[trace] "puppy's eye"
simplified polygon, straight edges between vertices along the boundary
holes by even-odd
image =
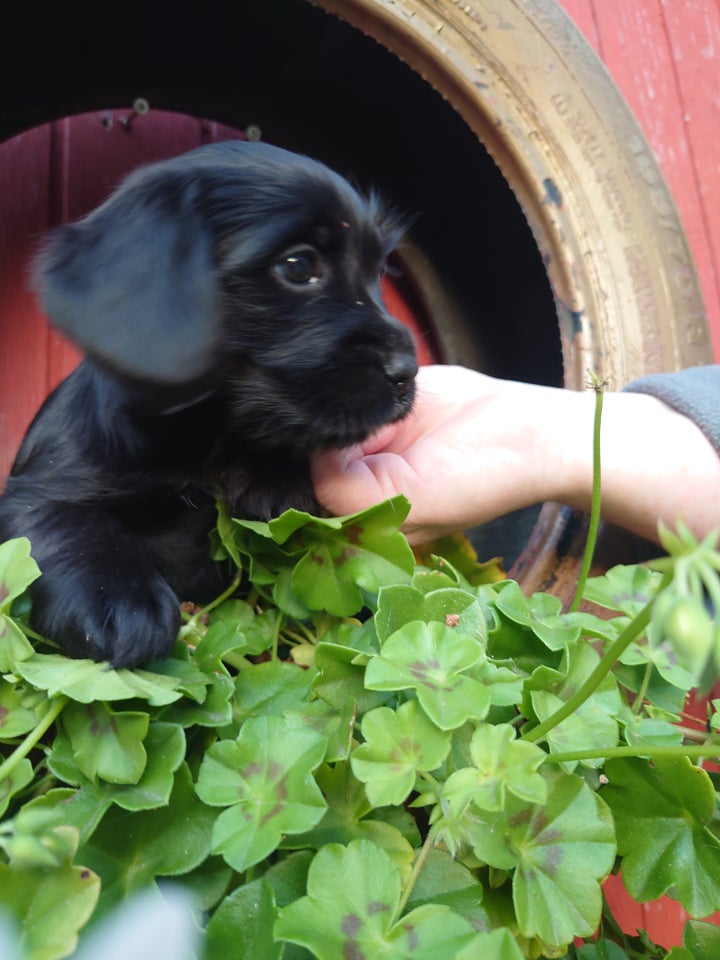
[[[324,280],[324,265],[317,251],[310,247],[303,247],[286,252],[275,264],[273,268],[277,276],[285,282],[297,286],[314,285],[320,283]]]

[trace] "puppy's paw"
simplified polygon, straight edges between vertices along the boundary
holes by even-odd
[[[107,578],[73,568],[62,575],[49,573],[38,580],[32,598],[32,624],[41,634],[60,644],[64,653],[73,658],[90,658],[97,661],[108,661],[113,668],[135,667],[168,655],[175,641],[181,621],[178,599],[164,579],[155,572],[144,575],[139,571],[131,578]]]

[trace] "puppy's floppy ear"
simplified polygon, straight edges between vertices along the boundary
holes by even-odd
[[[59,228],[36,260],[34,278],[42,304],[53,325],[87,353],[120,374],[160,384],[179,385],[201,378],[211,370],[220,348],[221,333],[220,296],[212,254],[212,238],[195,201],[192,182],[162,181],[137,175],[85,220]]]

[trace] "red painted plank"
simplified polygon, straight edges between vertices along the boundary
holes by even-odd
[[[665,175],[686,232],[701,283],[716,354],[720,358],[720,256],[718,236],[720,229],[720,142],[715,134],[720,127],[720,101],[718,78],[720,71],[720,6],[716,0],[688,0],[682,4],[669,0],[591,0],[593,11],[591,21],[580,0],[560,0],[598,50],[641,125]],[[689,132],[686,116],[692,116],[691,109],[698,118]],[[695,65],[687,74],[689,59]]]
[[[561,0],[561,4],[565,10],[585,37],[591,44],[597,52],[601,54],[600,45],[600,37],[598,32],[594,14],[593,0]]]
[[[44,320],[29,289],[28,266],[37,238],[43,235],[49,225],[47,204],[50,128],[27,132],[3,145],[3,161],[0,165],[0,195],[3,207],[0,219],[0,487],[23,433],[46,394],[47,354],[47,334]]]
[[[715,0],[686,0],[681,4],[662,1],[662,9],[675,69],[675,78],[682,106],[686,135],[701,204],[702,223],[689,221],[687,227],[692,248],[697,250],[706,244],[713,269],[703,276],[703,284],[708,312],[715,336],[716,354],[720,357],[720,138],[717,133],[720,129],[720,4]]]

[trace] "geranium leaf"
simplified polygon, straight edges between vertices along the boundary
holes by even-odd
[[[278,914],[273,887],[265,877],[237,889],[225,899],[208,923],[204,960],[226,960],[230,957],[255,958],[266,960],[280,960],[283,952],[283,945],[274,941],[273,926]]]
[[[4,814],[8,807],[12,797],[33,781],[34,775],[32,764],[27,758],[22,758],[16,765],[12,772],[7,776],[0,780],[0,817]]]
[[[13,601],[19,597],[41,574],[39,567],[31,555],[31,547],[30,542],[25,536],[0,543],[0,612],[9,614]]]
[[[39,719],[38,710],[38,697],[34,692],[29,696],[27,690],[22,686],[13,684],[0,677],[0,741],[11,740],[32,730],[36,725]]]
[[[657,898],[673,887],[685,910],[693,916],[703,917],[720,908],[720,842],[710,828],[716,802],[713,785],[706,771],[693,765],[687,758],[667,759],[655,758],[652,765],[643,760],[618,758],[606,763],[605,772],[609,782],[602,792],[613,813],[617,829],[619,854],[623,855],[623,879],[631,895],[641,902]]]
[[[236,741],[219,741],[208,750],[201,766],[196,790],[201,799],[209,805],[229,807],[217,817],[213,833],[213,852],[221,854],[234,869],[241,871],[265,858],[277,847],[283,835],[306,831],[319,821],[327,805],[311,774],[324,757],[327,740],[310,728],[294,726],[278,716],[253,717],[244,723]]]
[[[601,576],[588,578],[584,593],[584,598],[605,608],[618,611],[633,617],[653,598],[662,579],[661,574],[641,565],[617,565]]]
[[[529,597],[525,597],[516,581],[507,581],[498,591],[496,601],[497,609],[514,622],[531,630],[549,650],[560,650],[577,641],[581,632],[581,620],[571,614],[561,615],[562,604],[559,598],[546,593],[535,593]]]
[[[351,763],[354,774],[364,783],[368,799],[373,806],[401,805],[414,787],[416,772],[433,770],[443,762],[450,748],[450,734],[438,729],[420,709],[417,701],[413,700],[399,706],[396,712],[384,706],[366,713],[362,722],[362,734],[365,741],[352,754]]]
[[[324,610],[337,616],[352,616],[362,608],[362,592],[357,584],[350,579],[342,576],[337,561],[343,551],[333,539],[325,543],[319,536],[316,542],[294,568],[292,576],[292,590],[312,610]]]
[[[452,569],[456,579],[462,578],[466,583],[474,586],[498,582],[505,579],[502,559],[497,557],[487,561],[479,562],[477,553],[466,535],[461,533],[452,533],[415,548],[415,552],[419,562],[428,567],[436,567],[442,570]]]
[[[392,694],[368,690],[365,684],[365,656],[359,656],[355,649],[337,644],[323,642],[316,647],[315,664],[318,674],[313,683],[313,690],[318,696],[337,710],[341,710],[350,700],[356,704],[357,712],[361,715],[373,708],[381,705],[391,698]]]
[[[445,731],[461,726],[470,718],[483,719],[490,706],[490,695],[484,684],[462,674],[485,659],[483,647],[481,643],[441,623],[412,622],[399,629],[383,645],[381,653],[370,660],[366,669],[365,684],[369,689],[384,690],[414,689],[423,709],[436,726]]]
[[[63,711],[62,722],[70,741],[74,760],[81,772],[94,783],[98,778],[114,783],[134,784],[139,780],[145,767],[147,757],[143,742],[149,727],[149,714],[141,712],[114,712],[103,702],[80,704],[69,702]]]
[[[202,863],[209,856],[214,813],[196,797],[189,768],[184,763],[177,772],[173,788],[166,805],[131,813],[120,810],[109,810],[87,844],[81,848],[79,856],[103,878],[102,905],[105,910],[112,904],[121,902],[130,894],[153,884],[156,878],[183,875]]]
[[[440,956],[455,956],[460,949],[473,941],[476,935],[469,923],[444,906],[421,906],[395,922],[394,917],[399,902],[401,886],[400,876],[393,862],[383,850],[368,841],[354,841],[346,847],[335,844],[326,845],[314,858],[308,876],[308,894],[281,910],[275,926],[275,938],[300,944],[310,950],[318,960],[335,960],[339,957],[381,957],[385,960],[436,960]]]
[[[318,824],[307,832],[285,838],[282,843],[283,847],[310,847],[318,849],[329,843],[347,844],[352,841],[362,839],[372,841],[390,855],[404,880],[409,876],[414,858],[413,845],[420,842],[419,834],[413,820],[401,809],[372,810],[363,786],[352,774],[350,763],[340,762],[333,765],[323,764],[316,774],[316,780],[327,803],[327,809]],[[376,815],[384,819],[372,819]]]
[[[150,726],[143,743],[147,756],[146,764],[140,779],[134,784],[94,783],[84,775],[75,762],[72,747],[66,734],[62,731],[58,733],[48,756],[48,765],[53,773],[63,782],[81,787],[78,796],[83,804],[95,809],[97,818],[113,803],[129,811],[148,809],[166,804],[173,786],[175,772],[184,758],[186,745],[184,731],[179,725],[155,721]]]
[[[264,715],[282,715],[288,710],[300,710],[310,699],[310,690],[313,679],[313,671],[299,669],[294,665],[275,660],[256,664],[251,669],[239,673],[235,682],[235,694],[233,700],[233,711],[236,721],[244,721],[249,718]]]
[[[180,698],[180,680],[174,677],[142,670],[110,669],[107,664],[83,659],[73,660],[58,654],[46,654],[34,653],[32,657],[17,664],[14,671],[36,688],[46,690],[51,698],[61,693],[78,702],[89,703],[98,700],[111,701],[137,698],[146,699],[151,706],[161,706],[171,703]]]
[[[78,932],[93,913],[100,892],[100,881],[97,875],[85,867],[64,865],[51,869],[15,869],[0,862],[0,906],[14,917],[22,931],[19,945],[30,960],[55,960],[72,955],[77,944]]]
[[[683,943],[691,952],[693,960],[715,960],[720,954],[720,927],[715,923],[690,920],[686,923],[683,933]]]
[[[173,723],[178,723],[186,728],[194,726],[220,728],[231,722],[233,716],[231,699],[235,690],[235,686],[231,677],[219,671],[214,677],[207,689],[206,695],[201,703],[197,703],[185,698],[170,705],[163,713],[163,721]]]
[[[566,751],[612,747],[618,743],[619,725],[616,718],[620,711],[622,702],[614,677],[608,674],[594,692],[568,717],[550,730],[546,738],[552,753]],[[565,650],[559,668],[539,667],[525,683],[525,694],[532,706],[532,710],[526,709],[526,715],[533,715],[541,722],[555,713],[583,683],[588,678],[599,662],[599,656],[590,644],[577,644]],[[582,761],[590,766],[600,766],[603,760]],[[563,765],[569,772],[576,766],[577,760]]]
[[[5,614],[0,612],[0,672],[7,673],[16,670],[17,664],[33,655],[34,649],[16,622]]]
[[[523,955],[511,931],[505,927],[478,934],[473,943],[456,954],[454,960],[525,960]],[[611,956],[606,960],[614,960]]]
[[[483,642],[488,634],[483,612],[476,598],[471,594],[456,587],[446,587],[425,593],[410,584],[396,584],[381,588],[378,598],[378,607],[375,617],[375,625],[380,640],[384,641],[393,633],[407,623],[414,621],[452,623],[457,631],[469,633]]]
[[[591,936],[599,921],[602,903],[600,884],[612,867],[616,851],[612,818],[607,807],[580,777],[556,771],[543,773],[548,783],[547,801],[543,804],[527,804],[509,793],[503,812],[479,814],[472,830],[472,843],[475,854],[479,859],[499,869],[515,868],[513,876],[513,895],[520,933],[526,937],[536,937],[555,947],[570,943],[575,936]]]
[[[546,758],[545,752],[536,745],[518,739],[514,728],[508,724],[498,725],[480,724],[473,734],[470,746],[471,755],[474,766],[458,770],[451,774],[444,786],[442,793],[453,811],[459,812],[471,804],[481,810],[498,811],[504,809],[508,793],[528,802],[543,804],[547,796],[547,783],[538,770]]]

